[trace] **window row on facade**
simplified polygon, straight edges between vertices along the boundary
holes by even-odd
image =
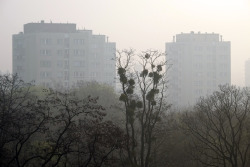
[[[50,39],[52,38],[43,38],[41,39],[40,40],[40,44],[43,45],[50,45],[54,44],[61,45],[68,44],[70,43],[70,39],[68,38]],[[86,40],[83,39],[72,39],[72,43],[76,45],[84,45],[84,41]]]
[[[86,67],[88,63],[89,64],[89,68],[100,68],[98,67],[102,66],[102,68],[108,69],[112,69],[113,71],[113,64],[103,63],[99,62],[101,61],[95,62],[87,63],[86,61],[80,60],[74,60],[76,61],[71,61],[71,67],[81,68],[82,67]],[[40,67],[45,68],[50,68],[54,67],[59,68],[69,68],[70,66],[69,60],[58,60],[55,62],[56,66],[53,66],[53,62],[49,60],[41,60],[40,63]]]
[[[217,52],[215,51],[219,52],[224,51],[222,52],[228,51],[230,47],[226,45],[224,46],[211,46],[213,45],[207,46],[208,45],[202,46],[196,46],[198,45],[194,46],[190,45],[191,46],[184,46],[186,47],[179,45],[175,46],[169,46],[167,50],[170,51],[175,54],[178,53],[182,53],[186,51],[187,50],[192,50],[192,52],[203,52],[201,51],[210,52]]]
[[[56,76],[53,76],[53,72],[49,71],[41,71],[40,74],[40,78],[42,79],[55,77],[60,78],[66,78],[64,79],[68,80],[70,76],[72,77],[77,78],[95,77],[109,77],[115,75],[111,72],[106,72],[102,73],[98,72],[90,72],[86,74],[86,72],[82,71],[74,71],[72,75],[73,76],[71,76],[69,72],[67,71],[61,71],[55,72],[56,74]]]

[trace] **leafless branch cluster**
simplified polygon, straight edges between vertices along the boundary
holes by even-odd
[[[126,118],[125,124],[126,134],[128,138],[126,145],[126,153],[124,161],[126,165],[133,166],[152,166],[152,149],[155,142],[156,136],[155,129],[156,125],[160,122],[162,117],[169,107],[166,103],[165,99],[166,81],[166,67],[167,63],[164,58],[165,54],[150,50],[142,53],[143,54],[135,54],[133,50],[118,52],[118,66],[118,73],[122,90],[120,97],[120,101],[124,102],[124,107]],[[132,59],[139,61],[139,69],[132,70],[128,67]]]
[[[83,99],[79,99],[74,92],[63,93],[49,89],[44,89],[39,91],[39,88],[34,87],[19,80],[16,76],[4,75],[0,77],[0,149],[0,166],[15,166],[19,167],[32,166],[41,166],[45,167],[60,166],[101,166],[113,163],[117,163],[118,154],[114,154],[115,150],[122,149],[125,137],[122,130],[111,122],[102,120],[107,115],[103,112],[105,108],[98,104],[98,98],[94,98],[90,96]]]

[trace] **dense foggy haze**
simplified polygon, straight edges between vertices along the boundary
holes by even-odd
[[[240,86],[244,86],[244,63],[250,56],[250,0],[211,0],[207,1],[201,0],[161,0],[157,1],[143,0],[130,0],[126,1],[112,0],[99,1],[95,0],[73,0],[69,1],[65,0],[39,0],[41,1],[27,0],[18,1],[10,0],[1,0],[0,3],[1,36],[0,41],[1,45],[0,66],[0,71],[5,72],[7,71],[12,72],[12,35],[23,31],[23,24],[45,20],[45,22],[66,23],[76,23],[79,28],[84,28],[92,30],[96,34],[104,34],[109,36],[110,41],[116,42],[118,50],[126,49],[131,47],[139,51],[150,49],[156,49],[164,51],[165,42],[171,42],[174,35],[183,32],[188,33],[191,31],[204,33],[206,32],[210,33],[214,32],[222,35],[224,41],[231,41],[231,65],[232,83]]]
[[[58,166],[79,167],[105,167],[152,167],[179,166],[198,167],[202,166],[233,167],[250,167],[250,89],[245,87],[245,80],[250,83],[250,0],[98,0],[0,0],[0,42],[1,46],[0,63],[0,166],[23,167],[39,166],[46,167]],[[245,61],[249,66],[245,69]]]

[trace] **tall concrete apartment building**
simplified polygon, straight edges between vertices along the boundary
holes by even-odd
[[[246,87],[250,87],[250,59],[248,59],[245,63],[245,85]]]
[[[169,101],[176,107],[186,107],[194,105],[201,96],[211,95],[213,91],[218,90],[218,85],[231,84],[231,55],[230,42],[221,41],[223,37],[218,34],[212,33],[196,33],[192,32],[190,33],[184,33],[178,34],[173,37],[173,42],[166,43],[166,49],[167,59],[171,63],[171,67],[168,72],[169,88]]]
[[[45,87],[51,87],[62,86],[66,88],[69,88],[82,82],[95,81],[108,84],[114,87],[115,85],[114,79],[116,74],[115,66],[116,62],[114,61],[116,49],[116,44],[112,42],[108,42],[108,38],[104,35],[93,35],[91,30],[76,30],[76,24],[60,23],[46,23],[42,21],[38,23],[29,23],[24,25],[24,31],[14,35],[12,40],[13,48],[13,73],[17,73],[21,79],[27,82],[34,81],[37,85],[41,85]]]

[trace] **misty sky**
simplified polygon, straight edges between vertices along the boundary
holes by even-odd
[[[63,23],[76,23],[78,28],[92,29],[94,34],[103,34],[109,36],[109,41],[116,42],[118,50],[133,48],[139,51],[150,49],[157,49],[165,52],[165,42],[171,42],[174,35],[182,32],[187,33],[191,31],[204,33],[206,32],[210,33],[214,32],[223,35],[224,41],[231,41],[231,65],[232,83],[240,86],[244,86],[244,63],[250,56],[250,0],[0,0],[0,46],[1,50],[0,59],[0,71],[5,72],[7,71],[12,72],[12,34],[16,34],[23,30],[23,24],[31,22],[37,22],[43,20],[46,22]]]

